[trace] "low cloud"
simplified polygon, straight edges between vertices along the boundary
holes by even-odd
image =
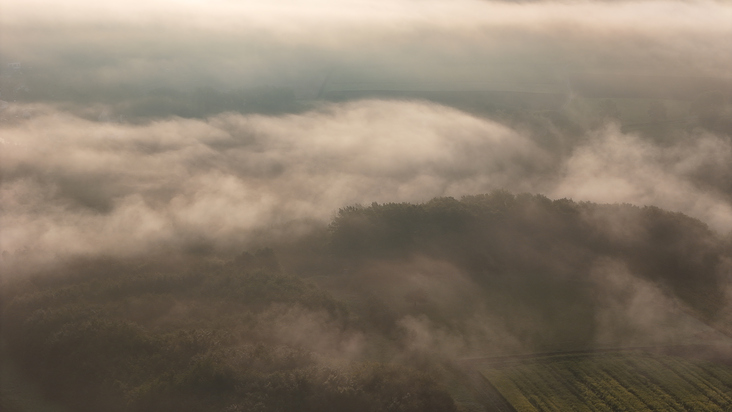
[[[527,138],[502,125],[439,106],[419,103],[367,101],[343,105],[333,105],[301,115],[274,117],[226,114],[204,120],[165,119],[141,126],[93,122],[45,107],[35,110],[39,115],[4,128],[2,204],[4,208],[2,250],[12,254],[22,253],[44,258],[76,253],[130,253],[144,251],[161,244],[184,246],[187,242],[240,247],[258,236],[291,236],[292,222],[329,219],[339,207],[359,202],[384,201],[423,201],[435,196],[480,192],[506,186],[529,189],[520,181],[529,177],[521,165],[529,163],[540,166],[548,161],[546,155]]]
[[[315,222],[327,222],[340,207],[356,203],[425,201],[436,196],[459,196],[503,189],[599,202],[649,204],[692,215],[724,234],[732,229],[732,202],[724,186],[732,176],[732,147],[729,140],[707,133],[691,135],[678,143],[662,146],[608,126],[581,140],[566,154],[552,152],[541,145],[541,137],[452,109],[428,103],[372,100],[328,105],[306,113],[281,116],[224,114],[201,120],[172,118],[139,125],[90,121],[46,105],[22,107],[32,115],[2,126],[2,248],[5,262],[36,262],[76,254],[131,254],[163,248],[231,251],[302,234]]]
[[[623,263],[610,259],[604,258],[596,262],[590,275],[597,289],[596,297],[597,303],[595,344],[602,346],[632,346],[679,345],[692,343],[701,338],[710,343],[723,340],[724,336],[685,311],[682,305],[660,289],[658,285],[631,274]]]
[[[565,197],[602,203],[629,203],[641,205],[654,205],[671,210],[685,213],[702,220],[722,233],[732,230],[732,201],[729,184],[732,178],[732,145],[729,139],[705,132],[691,133],[682,141],[676,144],[660,145],[644,139],[637,135],[621,133],[616,127],[611,125],[589,137],[587,142],[578,146],[564,164],[559,179],[559,184],[549,192],[552,197]]]

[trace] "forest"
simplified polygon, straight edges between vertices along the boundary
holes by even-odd
[[[86,411],[206,410],[249,411],[311,410],[416,411],[466,410],[478,395],[455,401],[456,383],[467,379],[459,362],[466,357],[631,346],[663,346],[710,343],[706,325],[717,327],[717,339],[724,343],[732,315],[722,293],[729,284],[732,242],[717,235],[698,219],[652,207],[600,204],[499,191],[460,198],[436,198],[422,204],[394,203],[342,207],[333,220],[309,238],[248,252],[224,260],[203,254],[153,256],[132,260],[110,258],[74,259],[55,269],[3,283],[3,343],[5,354],[42,395],[65,410]],[[657,311],[660,318],[644,323],[622,308],[637,303],[639,290],[652,287],[661,292],[654,299],[641,302],[638,311]],[[626,276],[603,274],[608,267],[624,269]],[[690,326],[679,321],[679,314],[697,321]]]

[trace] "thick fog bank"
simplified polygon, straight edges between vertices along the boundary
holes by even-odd
[[[2,235],[3,265],[28,265],[65,256],[97,254],[126,255],[151,250],[234,251],[306,233],[313,224],[329,221],[340,207],[357,203],[386,202],[422,202],[436,196],[460,196],[502,189],[598,202],[654,205],[701,219],[722,235],[732,230],[732,143],[728,137],[701,130],[686,132],[672,142],[658,143],[631,132],[624,133],[611,123],[563,142],[561,133],[551,134],[514,124],[472,116],[457,110],[427,103],[371,100],[327,105],[305,113],[281,116],[223,114],[200,120],[172,118],[139,124],[90,121],[48,105],[15,105],[5,110],[26,114],[2,125]]]

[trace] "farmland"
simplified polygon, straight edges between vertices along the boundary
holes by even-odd
[[[478,369],[517,411],[728,411],[732,409],[732,368],[727,365],[661,354],[636,351],[561,355],[532,358],[511,359],[500,362],[493,362]]]

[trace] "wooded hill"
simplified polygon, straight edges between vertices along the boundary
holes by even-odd
[[[2,334],[6,355],[45,399],[74,411],[308,411],[341,410],[364,411],[446,411],[465,408],[448,386],[451,361],[467,354],[592,348],[600,331],[621,343],[648,332],[636,324],[607,331],[599,322],[611,302],[623,304],[636,285],[649,286],[697,317],[720,328],[730,326],[724,292],[728,285],[732,245],[695,218],[651,207],[596,204],[500,191],[484,195],[435,199],[422,204],[378,204],[344,207],[322,231],[292,243],[228,258],[212,256],[146,256],[133,259],[104,258],[78,259],[34,276],[6,279],[2,289]],[[3,395],[4,411],[22,410],[16,401]],[[613,289],[617,268],[623,268],[622,287]]]

